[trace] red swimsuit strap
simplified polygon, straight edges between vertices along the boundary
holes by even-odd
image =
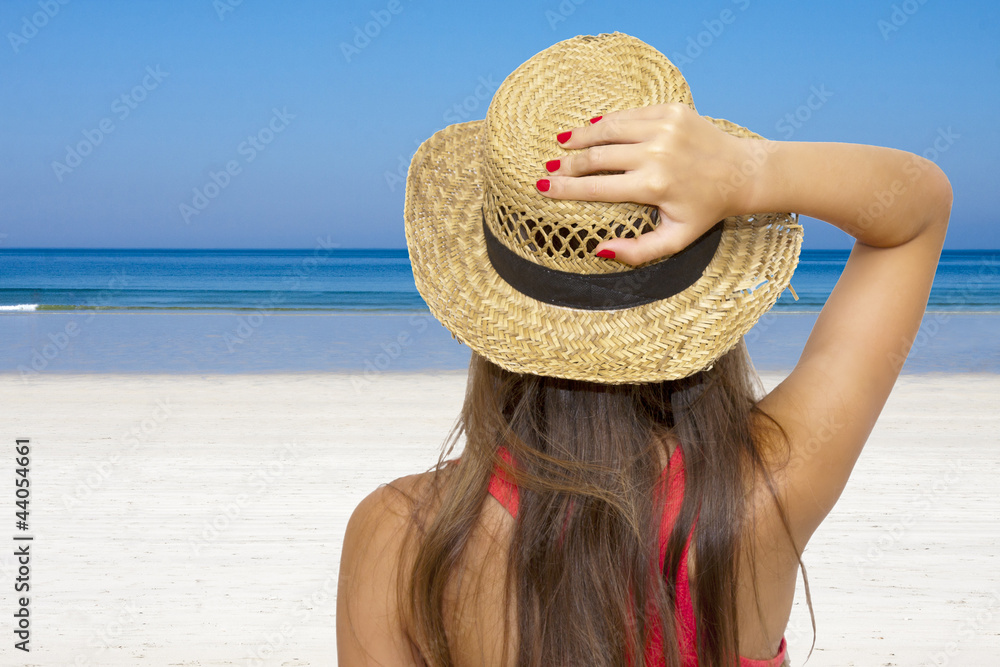
[[[502,469],[497,465],[489,483],[489,492],[507,509],[511,516],[516,517],[519,504],[519,490]],[[513,457],[505,447],[500,447],[498,453],[505,462],[513,468],[514,464]]]

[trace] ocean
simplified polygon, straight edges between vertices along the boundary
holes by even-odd
[[[97,309],[102,310],[270,310],[357,313],[382,313],[429,312],[414,285],[406,249],[254,250],[114,250],[0,249],[0,311]],[[1000,312],[1000,250],[984,251],[944,251],[927,308],[932,311]],[[847,261],[849,250],[804,250],[791,283],[798,300],[786,289],[774,308],[780,312],[819,312]]]
[[[391,371],[455,370],[467,367],[470,352],[433,319],[415,287],[406,249],[246,250],[111,250],[0,249],[0,373],[79,372],[355,372],[369,375]],[[1000,319],[1000,251],[944,251],[934,282],[924,324],[903,372],[1000,370],[1000,347],[996,333]],[[775,306],[745,338],[759,370],[792,368],[818,313],[836,283],[850,252],[837,250],[804,250],[791,283],[798,300],[786,289]]]

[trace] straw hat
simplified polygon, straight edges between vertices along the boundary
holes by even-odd
[[[483,120],[455,124],[436,132],[417,149],[408,172],[405,197],[405,233],[416,286],[435,317],[462,343],[509,371],[605,383],[644,383],[685,377],[708,368],[735,345],[788,286],[798,258],[803,231],[794,213],[766,213],[724,219],[680,253],[635,267],[594,256],[593,249],[604,238],[635,236],[655,228],[659,209],[644,204],[557,200],[538,194],[534,182],[545,174],[544,161],[560,156],[555,134],[616,110],[673,102],[694,106],[686,80],[664,55],[636,38],[618,32],[564,40],[536,54],[510,74],[498,88]],[[727,120],[705,118],[722,129],[739,137],[762,137]]]

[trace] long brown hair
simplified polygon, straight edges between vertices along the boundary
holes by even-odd
[[[445,590],[451,579],[461,572],[465,550],[485,503],[490,475],[497,465],[512,477],[520,490],[520,503],[507,557],[505,598],[511,623],[504,623],[504,662],[511,629],[516,630],[517,665],[645,665],[643,649],[658,617],[667,666],[681,665],[674,620],[677,574],[683,547],[697,515],[693,544],[699,574],[693,585],[699,665],[738,665],[737,575],[740,559],[753,556],[747,548],[750,481],[760,472],[774,496],[774,483],[765,465],[765,439],[757,437],[761,423],[781,428],[755,405],[764,391],[742,341],[711,368],[684,379],[639,385],[607,385],[508,372],[473,352],[463,409],[445,444],[437,470],[447,469],[447,483],[438,483],[427,498],[414,499],[412,536],[417,537],[412,571],[398,594],[406,625],[429,666],[453,665],[446,629]],[[663,572],[658,572],[658,530],[664,500],[656,493],[670,434],[682,443],[686,481],[682,508],[669,538]],[[463,433],[466,441],[460,465],[447,461]],[[421,517],[432,497],[438,509],[426,523]],[[503,445],[518,464],[509,467],[497,452]],[[786,530],[790,528],[781,503],[777,503]]]

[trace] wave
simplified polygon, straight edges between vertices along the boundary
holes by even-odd
[[[18,304],[14,305],[0,305],[0,311],[34,311],[39,308],[39,304]]]

